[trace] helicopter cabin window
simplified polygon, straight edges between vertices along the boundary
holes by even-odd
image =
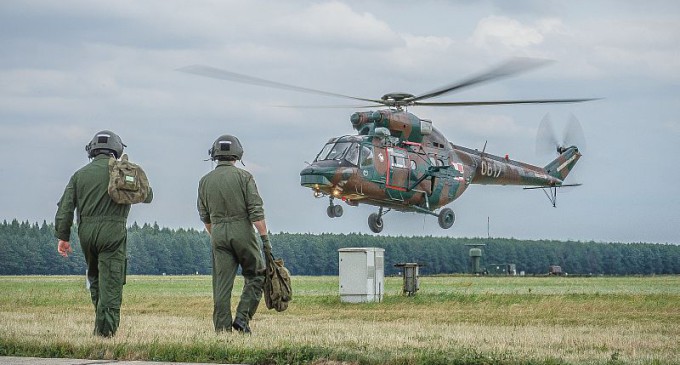
[[[361,149],[361,165],[362,167],[367,166],[371,166],[373,163],[373,151],[371,147],[367,146],[363,146]]]
[[[445,148],[445,145],[437,142],[433,142],[432,144],[435,148],[439,148],[441,149]]]
[[[392,167],[399,168],[406,168],[406,159],[402,156],[396,155],[392,155],[391,157]]]
[[[434,157],[430,156],[429,159],[432,166],[443,166],[445,165],[443,160],[439,158],[437,158],[435,159]]]

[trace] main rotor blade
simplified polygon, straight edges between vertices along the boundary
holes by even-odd
[[[315,105],[274,105],[272,106],[281,108],[302,109],[362,109],[379,108],[385,105]]]
[[[512,100],[490,101],[453,102],[415,102],[411,105],[426,106],[475,106],[496,105],[519,104],[532,104],[555,103],[575,103],[596,100],[600,98],[581,98],[579,99],[548,99],[526,100]]]
[[[192,65],[177,69],[177,71],[218,79],[248,84],[294,91],[308,93],[337,97],[381,104],[385,105],[381,100],[367,99],[308,88],[267,80],[251,76],[236,73],[208,66],[200,65]]]
[[[514,58],[505,63],[479,75],[470,78],[465,80],[448,85],[439,88],[411,99],[410,101],[416,101],[430,98],[438,96],[478,84],[513,75],[528,71],[539,67],[551,62],[550,60],[526,58]]]

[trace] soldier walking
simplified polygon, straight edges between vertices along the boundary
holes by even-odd
[[[55,229],[58,242],[58,252],[66,258],[71,251],[70,236],[75,211],[77,212],[78,234],[87,266],[87,275],[90,286],[91,299],[96,311],[94,334],[103,337],[114,336],[120,324],[120,310],[122,299],[122,293],[126,272],[126,249],[127,231],[126,224],[130,205],[115,203],[108,194],[109,174],[109,157],[121,158],[125,145],[117,134],[107,130],[97,133],[85,148],[91,161],[72,175],[59,202],[55,220]],[[145,203],[150,203],[154,196],[150,187]]]
[[[200,218],[211,237],[212,255],[212,280],[214,305],[213,320],[215,329],[217,333],[234,330],[244,333],[251,333],[249,323],[256,311],[262,296],[264,281],[264,264],[253,226],[257,229],[263,243],[269,244],[262,200],[257,190],[254,178],[249,172],[234,166],[235,161],[242,159],[243,149],[239,139],[230,135],[223,135],[216,140],[209,151],[209,156],[218,163],[215,169],[202,177],[199,183],[197,205]],[[245,282],[233,323],[231,309],[231,295],[235,277],[240,264]]]

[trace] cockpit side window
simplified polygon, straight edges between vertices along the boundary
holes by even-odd
[[[340,142],[336,143],[330,143],[325,145],[321,152],[317,155],[316,161],[329,160],[339,160],[345,158],[345,156],[353,145],[356,145],[356,143],[348,142]],[[355,164],[359,163],[358,162],[358,152],[357,150],[354,157],[352,158],[356,161]]]
[[[337,160],[342,158],[346,152],[349,147],[351,143],[347,142],[340,142],[335,144],[328,154],[325,159],[328,160]]]
[[[347,150],[347,155],[346,153],[345,159],[349,162],[355,165],[359,165],[359,146],[357,143],[353,143]]]
[[[369,166],[373,165],[373,150],[371,146],[362,146],[361,151],[361,165],[362,167]]]
[[[319,153],[316,158],[315,161],[319,161],[327,159],[326,158],[326,157],[334,145],[334,143],[327,143]]]

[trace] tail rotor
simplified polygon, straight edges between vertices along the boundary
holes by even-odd
[[[557,137],[550,114],[546,114],[542,119],[537,132],[536,147],[536,153],[539,155],[546,155],[555,153],[560,154],[570,147],[575,146],[582,151],[585,149],[585,136],[580,123],[576,117],[571,113],[564,130],[561,139]]]
[[[563,142],[564,147],[574,146],[578,147],[580,151],[584,151],[586,148],[586,139],[581,124],[577,118],[574,114],[570,114],[570,116],[563,133],[564,137]]]

